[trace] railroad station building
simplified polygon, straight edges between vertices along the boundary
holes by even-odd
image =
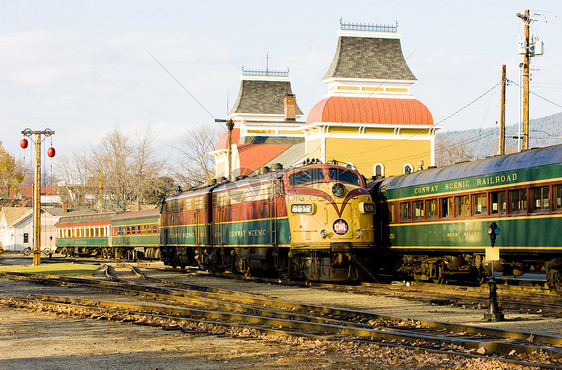
[[[397,26],[348,24],[340,22],[336,51],[332,62],[322,81],[328,88],[327,95],[312,107],[305,120],[292,91],[288,71],[244,70],[238,98],[229,116],[235,123],[232,142],[232,163],[228,165],[227,132],[221,137],[214,152],[217,176],[227,176],[230,166],[233,177],[250,174],[262,167],[277,163],[287,166],[297,165],[307,159],[319,159],[323,162],[336,161],[356,168],[366,177],[396,175],[415,171],[420,166],[432,166],[435,162],[435,126],[429,109],[412,94],[411,87],[417,80],[409,68],[403,55]]]

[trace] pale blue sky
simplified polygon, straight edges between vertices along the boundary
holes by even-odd
[[[159,142],[171,144],[189,127],[201,124],[216,125],[213,120],[146,52],[152,53],[216,118],[226,118],[227,95],[231,106],[238,95],[241,67],[264,68],[266,51],[271,54],[270,69],[289,69],[298,104],[305,113],[328,92],[321,82],[335,52],[340,17],[349,22],[392,24],[398,21],[404,55],[418,81],[413,88],[414,95],[429,108],[436,122],[441,121],[479,96],[499,81],[501,64],[508,64],[508,79],[519,81],[519,63],[523,60],[517,53],[517,40],[522,31],[522,22],[514,15],[527,9],[542,14],[533,25],[536,33],[545,44],[545,55],[533,58],[532,91],[554,102],[559,106],[531,97],[531,118],[562,112],[562,11],[560,1],[377,1],[201,1],[20,1],[0,0],[0,139],[9,152],[20,157],[19,142],[23,128],[42,129],[48,127],[57,131],[52,141],[59,155],[81,148],[85,150],[116,125],[124,129],[150,125],[158,134]],[[492,127],[499,118],[499,89],[443,123],[445,130]],[[517,122],[519,110],[517,87],[509,87],[507,124]]]

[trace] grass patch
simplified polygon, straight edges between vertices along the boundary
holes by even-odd
[[[99,265],[64,263],[57,263],[53,264],[43,263],[39,266],[23,265],[0,266],[0,271],[2,271],[32,273],[48,275],[53,275],[75,277],[91,277],[95,271],[99,268]]]

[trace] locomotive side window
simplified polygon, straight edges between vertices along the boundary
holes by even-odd
[[[411,203],[409,202],[402,202],[404,203],[400,203],[400,220],[403,221],[407,221],[411,220]]]
[[[414,219],[418,220],[424,218],[424,201],[422,200],[418,201],[414,201],[413,203],[414,215]]]
[[[554,185],[553,188],[553,209],[557,211],[558,211],[562,210],[562,185]]]
[[[491,192],[490,195],[491,208],[490,213],[493,214],[505,214],[506,212],[506,192],[504,191],[500,191],[496,192]]]
[[[339,168],[330,168],[329,170],[329,174],[330,178],[335,180],[344,182],[359,186],[361,186],[361,181],[359,177],[354,173],[347,170],[343,170]]]
[[[441,217],[444,218],[449,218],[453,217],[453,199],[452,197],[448,197],[446,198],[442,198],[441,201]]]
[[[530,204],[531,212],[535,212],[548,211],[550,208],[549,186],[544,186],[542,187],[530,188]]]
[[[324,180],[324,171],[320,168],[309,169],[300,171],[294,174],[289,177],[290,184],[294,186],[303,184],[315,181],[319,181]]]
[[[483,194],[475,194],[473,195],[472,214],[476,216],[485,215],[487,215],[487,198],[485,193],[481,193]]]
[[[438,203],[437,199],[431,199],[426,201],[427,217],[429,219],[433,219],[438,217]]]
[[[463,196],[459,196],[455,197],[455,213],[457,217],[468,217],[469,215],[469,198],[468,194]]]
[[[526,189],[518,189],[514,190],[509,190],[509,206],[510,213],[525,213],[527,210],[527,198]]]

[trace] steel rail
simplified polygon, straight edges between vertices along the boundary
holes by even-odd
[[[271,327],[281,327],[308,331],[317,335],[335,335],[338,340],[340,336],[356,338],[367,338],[372,341],[391,340],[406,340],[418,347],[430,345],[440,348],[445,343],[471,350],[477,350],[484,347],[487,353],[509,354],[514,350],[519,353],[531,353],[541,351],[555,357],[562,355],[562,349],[536,345],[528,343],[506,342],[488,338],[479,339],[472,339],[414,333],[399,332],[328,324],[306,322],[295,320],[289,320],[216,311],[194,309],[170,306],[95,300],[80,298],[31,294],[29,296],[47,303],[54,303],[75,304],[88,307],[92,306],[111,309],[116,308],[141,313],[148,312],[183,317],[189,316],[201,318],[256,325],[265,325]]]
[[[463,333],[480,334],[512,340],[520,340],[524,341],[534,337],[534,341],[549,345],[562,347],[562,337],[525,332],[511,331],[474,325],[458,324],[413,318],[407,318],[368,312],[301,304],[296,304],[274,299],[267,299],[261,296],[251,295],[252,300],[244,303],[256,303],[273,307],[294,310],[300,310],[321,315],[327,315],[339,317],[352,317],[373,320],[379,319],[403,323],[409,323],[414,322],[427,328],[444,330],[456,333]],[[224,289],[212,288],[225,298],[231,297],[238,301],[238,297],[239,292]],[[161,283],[171,283],[181,285],[185,284],[162,279],[154,279]],[[194,284],[186,284],[191,289],[196,289],[198,286]],[[199,286],[206,290],[210,288],[206,286]],[[139,270],[138,275],[145,276]],[[149,277],[144,277],[148,279],[153,279]],[[191,294],[192,290],[187,291]]]
[[[462,324],[457,324],[412,318],[408,318],[377,314],[372,312],[357,311],[345,309],[338,309],[311,305],[295,304],[272,299],[241,297],[232,295],[204,292],[199,292],[141,285],[133,285],[120,282],[111,282],[79,278],[66,278],[54,275],[54,280],[79,284],[99,284],[105,288],[124,289],[136,287],[132,289],[151,289],[169,293],[174,296],[182,296],[186,293],[191,299],[195,295],[199,294],[206,298],[225,299],[251,304],[302,311],[322,315],[330,315],[330,317],[353,317],[357,319],[375,320],[380,319],[397,323],[416,324],[418,331],[420,326],[433,330],[441,330],[445,332],[488,336],[504,340],[520,341],[525,343],[532,337],[534,343],[544,345],[553,346],[559,350],[562,345],[562,337],[534,333],[511,331],[486,327]],[[6,273],[10,275],[26,276],[34,280],[49,280],[50,276],[41,278],[23,273]],[[406,331],[403,325],[399,331]],[[319,321],[328,320],[324,317]]]
[[[501,357],[493,357],[486,354],[470,353],[458,350],[450,349],[420,348],[419,345],[409,345],[402,342],[399,344],[389,342],[360,339],[352,339],[323,335],[319,335],[291,330],[286,330],[278,328],[271,328],[252,326],[245,326],[263,334],[269,335],[291,337],[304,337],[313,340],[334,340],[346,342],[352,342],[377,345],[398,348],[405,348],[413,350],[423,350],[428,352],[449,355],[456,355],[471,358],[479,358],[492,359],[503,362],[508,363],[547,369],[560,369],[560,366]],[[57,306],[62,306],[72,308],[82,309],[86,308],[91,311],[103,313],[119,313],[129,315],[139,315],[162,319],[168,319],[177,322],[181,322],[197,324],[213,325],[235,329],[240,327],[238,323],[233,323],[194,318],[176,317],[169,316],[156,313],[123,311],[115,309],[109,309],[98,307],[85,307],[82,305],[63,303],[57,303]],[[164,330],[180,330],[186,333],[201,332],[198,330],[187,330],[178,326],[172,327],[160,325]],[[148,325],[155,326],[155,324],[138,321],[128,320],[138,325]],[[28,302],[33,303],[37,301],[21,297],[12,299],[17,299],[21,302]]]

